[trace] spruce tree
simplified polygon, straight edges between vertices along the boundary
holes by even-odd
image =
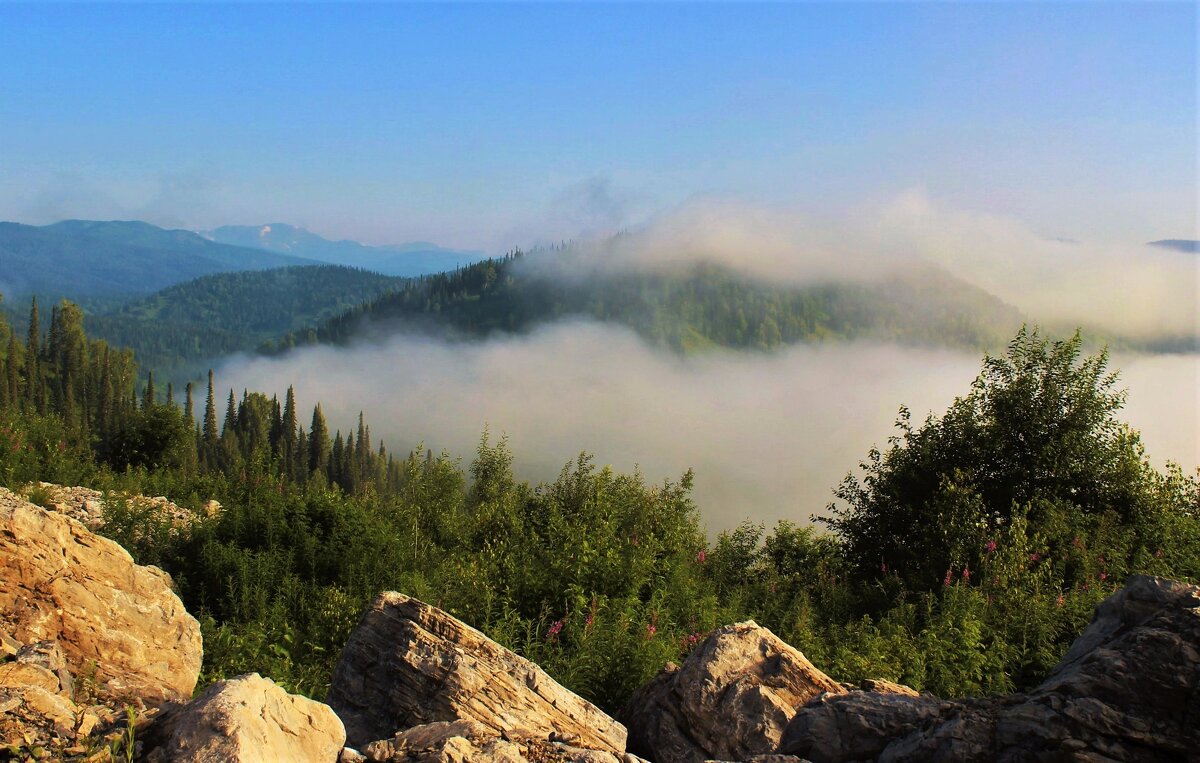
[[[329,477],[328,470],[330,459],[330,440],[326,421],[319,403],[314,408],[308,441],[309,447],[309,455],[308,466],[310,472],[319,472]]]

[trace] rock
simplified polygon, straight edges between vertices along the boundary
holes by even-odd
[[[75,692],[74,682],[65,657],[61,648],[54,641],[38,641],[21,648],[15,656],[15,662],[9,664],[18,665],[35,666],[54,676],[54,687],[47,689],[71,698]],[[8,666],[0,666],[1,673]]]
[[[438,609],[398,593],[385,592],[376,599],[349,638],[333,675],[328,701],[346,725],[349,744],[358,749],[369,742],[391,738],[399,730],[441,722],[471,721],[506,739],[571,739],[577,747],[624,753],[627,730],[590,703],[562,687],[537,666],[492,641],[478,631]]]
[[[15,656],[22,646],[20,642],[10,636],[6,630],[0,627],[0,660]]]
[[[147,757],[148,763],[258,763],[262,761],[287,761],[291,763],[332,763],[337,760],[345,742],[345,733],[341,722],[328,706],[301,696],[289,694],[272,682],[254,673],[213,684],[192,702],[164,713],[153,725],[148,747],[152,748]]]
[[[890,694],[915,697],[920,693],[908,686],[881,679],[868,679],[862,682],[862,690],[879,694]]]
[[[36,685],[0,686],[0,749],[12,746],[29,747],[34,745],[49,746],[54,739],[63,740],[73,738],[75,733],[77,708],[71,700]]]
[[[93,531],[103,527],[105,523],[103,494],[98,491],[82,487],[66,487],[52,483],[38,482],[26,485],[20,492],[20,497],[32,502],[37,499],[36,503],[45,509],[61,513],[79,521]]]
[[[522,738],[506,738],[493,729],[471,720],[459,720],[452,722],[437,722],[418,726],[399,732],[389,739],[372,742],[363,749],[363,760],[373,763],[407,763],[415,761],[434,763],[608,763],[646,763],[630,754],[579,747],[556,741]]]
[[[1099,604],[1094,619],[1049,677],[1029,694],[977,700],[945,701],[929,695],[912,696],[858,692],[843,696],[822,696],[801,709],[788,726],[779,750],[823,763],[871,759],[883,761],[1018,761],[1028,760],[1127,761],[1195,760],[1200,749],[1200,587],[1144,576],[1133,576],[1123,589]]]
[[[198,678],[202,655],[199,626],[171,589],[171,578],[159,568],[135,565],[128,553],[117,544],[94,534],[75,519],[27,503],[6,490],[0,488],[0,581],[0,625],[22,642],[52,640],[61,647],[71,670],[77,675],[94,676],[98,692],[109,698],[135,698],[152,702],[189,698]]]
[[[713,631],[679,668],[671,664],[632,697],[621,715],[630,728],[630,750],[660,763],[698,763],[710,759],[738,761],[775,752],[784,730],[798,707],[820,693],[844,693],[844,689],[814,666],[802,653],[785,643],[768,630],[751,621],[727,626]]]

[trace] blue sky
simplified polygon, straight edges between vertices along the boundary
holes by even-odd
[[[1134,241],[1195,235],[1197,198],[1197,13],[1195,4],[898,4],[213,5],[0,5],[0,219],[42,223],[65,217],[133,217],[194,229],[225,223],[294,222],[323,234],[383,243],[419,239],[491,249],[622,225],[704,195],[823,213],[880,203],[916,187],[949,207],[1013,216],[1044,236]]]

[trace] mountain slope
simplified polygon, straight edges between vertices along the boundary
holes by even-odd
[[[416,242],[395,246],[370,246],[348,240],[331,241],[304,229],[281,223],[272,223],[261,226],[223,226],[200,234],[217,242],[298,256],[329,263],[366,269],[392,276],[416,276],[448,271],[482,260],[486,256],[480,252],[446,249],[428,242]]]
[[[213,359],[239,352],[251,352],[265,343],[272,343],[290,332],[302,334],[335,316],[401,286],[404,280],[330,264],[210,275],[167,288],[108,313],[85,317],[87,333],[117,346],[131,346],[141,366],[163,376],[200,373]]]
[[[410,280],[400,289],[333,319],[317,333],[321,341],[346,342],[361,334],[366,325],[422,330],[457,338],[478,338],[499,332],[520,332],[560,318],[581,317],[627,325],[652,342],[686,352],[713,346],[768,349],[797,342],[860,338],[977,348],[998,346],[1022,323],[1020,313],[993,296],[932,267],[872,284],[828,283],[799,286],[771,284],[748,280],[720,266],[700,265],[669,274],[620,273],[565,279],[544,277],[525,255],[518,254],[468,267],[456,272]]]
[[[188,231],[163,229],[143,222],[71,220],[40,227],[14,223],[0,223],[0,291],[9,295],[34,293],[53,296],[86,297],[144,294],[211,273],[274,268],[314,263],[295,256],[217,243]]]

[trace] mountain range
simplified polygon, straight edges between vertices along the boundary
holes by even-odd
[[[413,242],[390,246],[371,246],[350,240],[329,240],[299,227],[281,223],[271,223],[259,226],[224,226],[200,233],[204,236],[220,243],[269,251],[334,264],[364,269],[385,275],[409,277],[452,270],[485,259],[486,255],[482,252],[447,249],[429,242]]]
[[[74,300],[128,298],[147,294],[206,275],[333,263],[389,275],[410,276],[449,270],[485,257],[480,253],[444,249],[428,242],[393,247],[370,247],[350,241],[328,241],[305,230],[285,225],[219,228],[205,236],[192,231],[164,229],[144,222],[68,220],[40,227],[0,221],[0,293],[10,296],[37,294],[54,301],[63,296]]]

